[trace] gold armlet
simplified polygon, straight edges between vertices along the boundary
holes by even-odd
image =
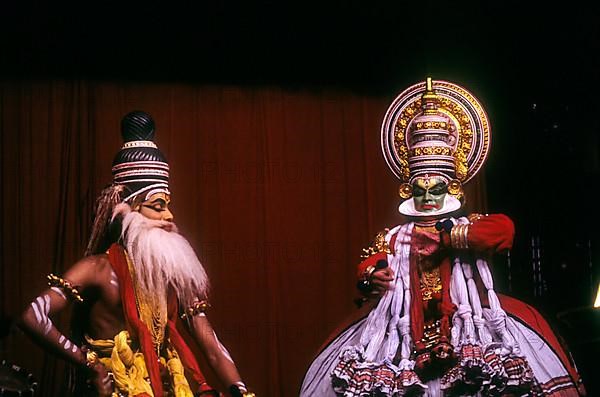
[[[187,308],[184,313],[180,316],[183,320],[184,318],[196,316],[206,312],[206,311],[210,306],[210,304],[205,300],[200,300],[202,301],[197,301]]]
[[[49,286],[58,288],[64,292],[66,296],[68,296],[73,299],[79,302],[83,302],[83,299],[80,294],[77,288],[75,287],[68,281],[51,273],[51,274],[47,275],[48,283]]]

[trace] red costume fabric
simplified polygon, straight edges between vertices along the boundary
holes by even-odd
[[[124,313],[131,336],[138,338],[141,350],[144,355],[152,389],[155,397],[161,397],[165,394],[163,390],[158,359],[149,330],[140,319],[136,302],[135,293],[127,261],[123,247],[118,244],[113,244],[110,248],[108,254],[109,260],[119,280],[121,299]],[[178,353],[186,370],[190,372],[195,380],[200,386],[201,392],[214,390],[207,383],[192,352],[176,328],[176,321],[178,314],[177,299],[169,299],[168,308],[168,337]],[[146,397],[147,393],[141,393],[138,397]]]
[[[515,231],[514,224],[510,218],[502,214],[483,215],[477,219],[473,220],[469,228],[468,239],[469,247],[478,252],[487,252],[498,253],[506,251],[512,248]]]

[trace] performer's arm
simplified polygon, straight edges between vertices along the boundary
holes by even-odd
[[[226,348],[222,345],[210,323],[204,313],[201,313],[192,317],[190,322],[193,334],[208,362],[223,384],[230,386],[230,392],[233,396],[237,395],[241,396],[248,391],[241,378],[232,358]],[[236,386],[238,390],[233,391]]]
[[[453,226],[450,231],[446,230],[442,231],[442,242],[447,246],[458,249],[472,249],[479,252],[498,253],[511,249],[514,236],[514,225],[511,219],[502,214],[482,215],[476,214],[469,216],[470,224]]]
[[[19,321],[19,327],[41,346],[72,364],[89,369],[90,376],[101,395],[109,395],[112,390],[111,382],[105,368],[101,364],[95,365],[88,364],[85,353],[56,328],[52,320],[52,316],[62,311],[69,306],[71,301],[78,301],[79,292],[93,284],[95,275],[93,264],[94,257],[89,257],[81,260],[65,273],[64,278],[55,278],[52,287],[44,291],[32,301],[22,315]]]

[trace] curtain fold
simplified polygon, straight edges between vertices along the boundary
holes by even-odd
[[[45,274],[62,272],[79,259],[86,246],[96,194],[111,181],[111,161],[121,145],[120,118],[131,110],[145,110],[156,120],[156,142],[170,162],[174,220],[198,252],[212,281],[210,320],[236,362],[245,381],[261,396],[297,396],[302,376],[318,347],[334,327],[354,309],[354,269],[362,249],[379,230],[399,224],[397,183],[385,165],[379,145],[381,120],[392,98],[365,96],[337,90],[293,90],[274,87],[248,87],[80,81],[26,81],[0,83],[1,227],[1,318],[15,317],[45,286]],[[56,396],[63,382],[62,367],[14,329],[0,343],[0,357],[29,369],[42,380],[40,396]],[[482,182],[476,179],[468,190],[470,210],[485,208]],[[68,322],[65,314],[55,323],[64,330]]]

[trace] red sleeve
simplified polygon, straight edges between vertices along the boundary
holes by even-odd
[[[379,260],[383,260],[387,261],[387,254],[384,252],[380,252],[370,256],[361,262],[357,267],[357,279],[361,281],[363,274],[367,268],[367,267],[371,266],[375,266]]]
[[[469,247],[477,251],[487,251],[500,252],[511,249],[514,236],[514,225],[511,219],[502,214],[492,214],[475,219],[469,227],[468,236],[468,241]]]
[[[396,239],[396,235],[392,236],[392,237],[389,243],[381,244],[383,240],[389,229],[385,229],[377,234],[371,246],[367,249],[362,250],[369,256],[359,263],[357,267],[357,280],[362,280],[365,270],[370,266],[375,267],[378,261],[382,260],[387,262],[387,253],[384,251],[389,251],[389,247],[393,247]],[[383,248],[379,245],[383,245],[387,248]]]

